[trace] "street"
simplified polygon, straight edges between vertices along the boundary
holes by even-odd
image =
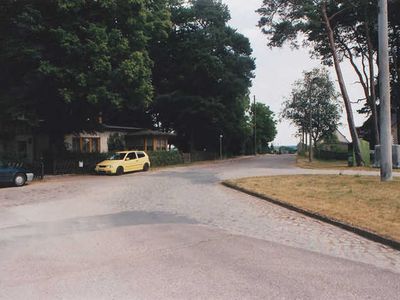
[[[335,171],[302,170],[295,167],[295,155],[264,155],[255,157],[246,157],[212,163],[201,163],[183,167],[173,167],[118,176],[57,176],[19,188],[9,187],[0,189],[0,299],[319,299],[396,299],[400,293],[400,252],[365,239],[349,232],[230,189],[220,184],[221,180],[252,176],[294,174],[339,173]]]

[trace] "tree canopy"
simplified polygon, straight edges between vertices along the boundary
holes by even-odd
[[[5,0],[0,2],[0,118],[2,124],[16,120],[53,136],[61,137],[59,141],[62,147],[64,133],[97,130],[99,115],[108,124],[154,128],[176,133],[176,145],[183,151],[207,150],[215,152],[219,147],[219,135],[224,135],[224,153],[247,153],[252,134],[251,129],[249,91],[255,65],[249,40],[228,25],[230,14],[227,6],[218,0],[99,0],[95,1],[65,0],[36,1],[32,0]],[[267,107],[260,106],[260,123],[265,125],[265,132],[260,132],[260,139],[269,140],[274,136],[273,117]]]
[[[46,128],[56,131],[70,131],[94,128],[98,114],[103,111],[108,112],[130,110],[148,106],[153,96],[153,88],[151,80],[152,64],[148,51],[149,41],[166,36],[170,23],[164,0],[135,0],[61,1],[5,0],[0,3],[0,33],[2,46],[0,50],[0,110],[3,118],[22,118],[28,120],[33,126],[43,120]]]
[[[345,60],[352,66],[364,92],[364,99],[351,99],[355,101],[364,101],[365,107],[359,112],[371,115],[369,123],[371,137],[366,137],[373,145],[379,143],[379,139],[377,107],[379,92],[377,88],[377,71],[378,27],[377,23],[378,9],[378,1],[358,0],[354,1],[344,0],[329,1],[325,0],[303,0],[299,1],[281,0],[268,1],[264,0],[262,6],[258,11],[261,16],[259,25],[268,37],[268,46],[273,47],[280,47],[286,43],[294,47],[298,47],[302,45],[309,47],[313,56],[319,57],[324,64],[331,65],[335,64],[335,69],[338,69],[338,62]],[[389,18],[389,36],[391,83],[392,91],[392,107],[395,111],[399,111],[399,64],[399,18],[400,0],[389,0],[388,4]],[[338,77],[347,111],[351,110],[350,100],[346,94],[344,80]],[[353,141],[357,136],[352,133]],[[400,112],[396,118],[400,121]],[[348,119],[352,120],[348,112]]]
[[[228,152],[240,152],[247,134],[245,112],[249,105],[248,92],[255,67],[254,60],[251,56],[252,51],[248,39],[227,25],[230,15],[226,6],[219,1],[211,0],[195,0],[186,5],[174,5],[171,9],[171,15],[173,26],[168,38],[153,49],[154,66],[153,79],[157,96],[152,109],[155,118],[162,128],[174,130],[178,134],[177,143],[184,150],[213,150],[218,149],[219,135],[224,134],[224,146]]]
[[[337,101],[337,93],[326,69],[314,69],[308,72],[304,72],[303,79],[297,81],[293,84],[293,88],[290,97],[283,103],[282,116],[292,122],[298,129],[300,134],[311,134],[314,146],[316,146],[318,141],[323,138],[329,138],[337,128],[340,118],[341,109]],[[310,125],[310,117],[311,119],[311,128]]]
[[[274,117],[274,114],[267,105],[263,103],[257,102],[251,105],[251,111],[253,115],[252,118],[254,124],[254,114],[255,112],[256,141],[257,149],[257,153],[265,153],[269,148],[269,143],[275,139],[277,132],[276,125],[276,121]]]

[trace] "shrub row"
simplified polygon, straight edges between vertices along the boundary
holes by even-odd
[[[174,165],[183,163],[183,159],[181,154],[177,151],[149,151],[151,152],[147,152],[149,156],[152,168],[153,167],[157,167],[161,166]]]
[[[349,155],[348,152],[335,152],[322,150],[318,150],[317,152],[316,150],[315,156],[316,158],[324,160],[347,160]]]
[[[64,155],[60,155],[55,158],[51,160],[48,160],[47,164],[50,165],[51,173],[56,174],[81,173],[90,173],[94,172],[96,164],[107,158],[112,153],[65,153]],[[148,153],[152,167],[172,165],[183,163],[182,155],[177,151],[151,151],[146,153]],[[83,167],[79,167],[79,161],[83,161]]]

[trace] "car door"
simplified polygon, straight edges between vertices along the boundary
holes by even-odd
[[[13,175],[13,169],[9,167],[1,162],[0,163],[0,182],[8,182],[12,181]]]
[[[140,160],[140,156],[138,154],[141,152],[135,152],[136,158],[135,163],[134,170],[137,171],[142,169],[142,166]]]
[[[128,153],[125,159],[124,167],[125,171],[131,172],[132,171],[136,170],[137,158],[136,154],[135,152],[131,152],[129,153]]]
[[[141,152],[137,152],[138,160],[138,170],[142,170],[144,165],[147,161],[146,157],[144,153],[144,152],[139,151]]]

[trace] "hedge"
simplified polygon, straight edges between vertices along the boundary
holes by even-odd
[[[181,154],[177,151],[150,151],[146,153],[149,155],[149,156],[152,168],[153,167],[157,167],[161,166],[174,165],[183,163],[183,158]]]
[[[67,152],[58,155],[54,158],[46,159],[47,168],[46,169],[48,173],[57,174],[82,173],[93,173],[96,164],[107,158],[112,153],[79,153]],[[149,155],[152,168],[153,167],[172,165],[183,163],[182,155],[177,151],[151,151],[146,153]],[[83,161],[83,167],[79,167],[79,162]]]

